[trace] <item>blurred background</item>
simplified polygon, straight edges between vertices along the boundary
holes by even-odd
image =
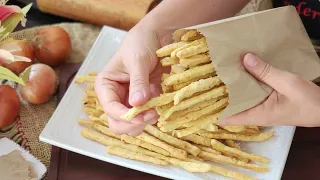
[[[67,18],[64,18],[46,13],[41,12],[37,4],[37,0],[9,0],[7,4],[8,5],[17,5],[21,7],[23,7],[30,3],[33,3],[32,9],[28,12],[27,17],[28,21],[27,23],[27,27],[32,27],[50,24],[52,24],[64,22],[74,22],[74,20],[71,20]],[[21,29],[21,27],[17,27],[16,31]]]
[[[85,22],[96,25],[106,25],[124,30],[128,30],[132,27],[151,10],[159,4],[162,0],[121,0],[119,1],[111,0],[41,0],[9,0],[8,5],[16,5],[23,7],[29,3],[33,3],[32,9],[28,12],[27,17],[28,21],[27,23],[27,27],[33,27],[42,25],[53,24],[64,22],[73,22],[78,21]],[[20,30],[19,28],[15,30]]]

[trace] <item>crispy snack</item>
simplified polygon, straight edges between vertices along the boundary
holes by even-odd
[[[217,126],[214,124],[210,124],[210,125],[204,128],[204,130],[211,132],[214,132],[218,130],[218,126]]]
[[[191,144],[187,142],[176,138],[165,133],[164,133],[155,127],[150,125],[148,125],[145,127],[145,131],[150,134],[167,143],[175,147],[183,149],[194,156],[197,156],[200,152],[201,151],[198,147],[194,146]]]
[[[203,162],[205,161],[201,158],[196,156],[190,155],[187,156],[187,157],[190,162],[200,162],[198,161]]]
[[[206,114],[201,114],[210,106],[204,106],[208,104],[203,104],[203,106],[202,106],[204,109],[199,108],[196,106],[197,104],[185,110],[179,111],[176,112],[171,115],[168,121],[162,120],[161,117],[158,121],[158,122],[163,124],[161,127],[161,131],[166,132],[170,132],[180,127],[189,127],[187,123],[191,121],[195,120]],[[212,103],[209,104],[215,103],[218,99],[212,99]],[[167,112],[166,110],[165,114]],[[200,109],[202,110],[197,110]],[[164,122],[166,123],[161,123]]]
[[[246,158],[251,160],[260,162],[265,163],[269,163],[269,159],[254,154],[250,154],[242,151],[238,149],[229,147],[214,139],[211,139],[211,145],[213,149],[217,150],[229,155],[237,157]]]
[[[179,138],[192,134],[195,132],[196,132],[201,129],[202,129],[212,123],[216,122],[218,119],[219,113],[217,113],[215,114],[206,116],[200,119],[197,124],[194,124],[194,126],[190,127],[180,130],[176,130],[175,132]]]
[[[126,120],[130,120],[137,115],[142,112],[155,107],[160,106],[167,104],[168,104],[173,101],[173,100],[175,93],[169,93],[167,94],[163,94],[157,97],[155,97],[150,100],[146,103],[144,105],[131,108],[127,113],[120,117],[123,119]]]
[[[156,110],[159,115],[163,115],[162,114],[173,106],[173,103],[170,103],[162,106],[158,106],[157,105]]]
[[[189,47],[181,50],[177,52],[176,56],[181,59],[182,58],[186,58],[196,55],[203,53],[205,53],[209,51],[208,46],[205,44],[199,44],[201,45],[193,46]]]
[[[206,134],[218,134],[227,133],[231,133],[226,130],[218,128],[218,130],[212,132],[206,131],[202,131],[196,132],[200,135],[209,136]]]
[[[169,164],[165,161],[161,160],[157,158],[151,157],[141,153],[132,151],[119,147],[112,146],[108,146],[106,149],[107,153],[118,156],[129,159],[152,163],[158,165],[166,165]]]
[[[165,66],[163,67],[174,65],[179,63],[179,60],[178,59],[174,59],[170,57],[166,57],[160,60],[162,66]]]
[[[233,140],[225,140],[226,145],[233,148],[240,149],[241,149],[240,145],[235,143]]]
[[[97,98],[96,100],[96,109],[101,111],[105,111],[104,110],[102,106],[98,100]]]
[[[95,103],[95,102],[97,98],[96,97],[92,97],[84,96],[81,101],[84,105],[90,103]]]
[[[107,127],[105,127],[99,124],[94,124],[93,128],[94,128],[100,132],[106,135],[117,139],[121,139],[121,136],[115,134]]]
[[[155,159],[158,158],[166,159],[162,155],[152,152],[135,145],[129,144],[125,144],[125,143],[121,141],[99,133],[95,131],[88,129],[84,129],[81,133],[84,137],[89,139],[100,143],[109,147],[113,147],[115,151],[116,149],[119,151],[118,154],[114,154],[114,153],[115,152],[111,151],[112,154],[116,155],[123,157],[129,157],[127,156],[123,156],[123,153],[127,154],[131,156],[133,159],[133,157],[137,158],[137,160],[149,162],[161,165],[166,165],[168,164],[164,161],[158,160]],[[150,157],[151,155],[152,156],[157,157],[155,158]],[[149,155],[147,156],[142,156],[144,155]],[[128,150],[130,153],[128,154]],[[119,148],[114,148],[117,147]]]
[[[97,105],[93,102],[87,102],[89,103],[85,103],[84,106],[85,107],[91,108],[95,108],[96,106]]]
[[[121,135],[121,140],[122,140],[129,144],[133,144],[144,148],[157,153],[160,154],[164,155],[165,156],[169,156],[170,154],[169,152],[157,146],[154,146],[154,145],[139,139],[126,135]]]
[[[236,144],[233,140],[225,140],[225,144],[230,147],[235,148],[241,150],[241,149],[240,145]],[[244,162],[248,163],[250,160],[246,158],[237,158],[240,160]]]
[[[215,73],[210,73],[208,74],[207,74],[203,76],[198,77],[186,82],[179,84],[173,85],[173,90],[177,91],[189,85],[193,82],[203,79],[204,79],[215,76]]]
[[[200,121],[201,124],[201,117],[205,115],[210,114],[219,110],[225,107],[227,107],[226,106],[228,102],[228,98],[224,98],[218,101],[217,100],[219,99],[211,99],[212,103],[211,104],[213,105],[210,105],[198,111],[190,112],[190,113],[186,115],[171,121],[170,121],[162,126],[161,129],[162,131],[166,132],[170,132],[175,129],[183,125],[185,126],[183,127],[191,127],[198,123]],[[171,110],[174,106],[171,108],[163,114],[163,116]],[[163,121],[164,117],[163,120],[160,116],[159,120],[160,122]],[[192,121],[197,120],[198,119],[200,120],[193,122],[189,122]],[[179,105],[175,106],[178,107]],[[209,123],[208,127],[210,125]]]
[[[99,124],[105,127],[109,127],[108,121],[106,121],[100,118],[92,117],[89,116],[89,117],[94,123]]]
[[[186,68],[190,68],[195,67],[199,65],[204,64],[211,62],[209,55],[206,53],[202,54],[200,54],[186,58],[182,58],[179,60],[179,64],[180,63],[182,67]]]
[[[94,85],[95,87],[94,83],[90,83],[89,88],[89,90],[94,91]]]
[[[161,82],[161,87],[163,92],[166,93],[172,92],[173,90],[173,86],[168,86],[162,83]]]
[[[247,128],[257,130],[255,131],[260,131],[258,126],[250,125],[248,126],[247,127]]]
[[[94,131],[88,130],[89,129],[83,131],[83,135],[88,138],[94,140],[95,140],[105,145],[110,146],[114,146],[119,147],[135,152],[158,158],[164,160],[166,159],[163,155],[156,153],[140,147],[136,145],[131,144],[127,144],[120,140],[120,136],[116,136],[117,139],[114,139],[108,136],[104,135],[101,134]],[[105,132],[103,129],[101,132]]]
[[[203,38],[196,40],[195,40],[190,43],[178,48],[171,52],[171,58],[175,58],[176,60],[177,56],[177,52],[179,52],[179,51],[190,47],[195,46],[202,44],[206,44],[206,39],[204,36]]]
[[[92,120],[81,120],[83,119],[78,120],[78,123],[82,126],[84,126],[94,128],[94,125],[97,124],[102,126],[105,127],[105,126],[108,127],[108,122],[105,121],[99,118],[93,116],[89,116],[89,118]]]
[[[99,118],[105,121],[108,121],[108,117],[107,114],[103,113],[105,114],[102,114]]]
[[[182,161],[178,159],[172,158],[170,158],[169,161],[169,163],[175,166],[178,166],[190,172],[200,172],[204,173],[205,172],[209,172],[210,168],[210,165],[206,163],[198,162],[190,162]]]
[[[97,142],[104,145],[117,144],[121,144],[122,142],[117,139],[115,139],[111,137],[107,136],[93,130],[86,128],[81,132],[81,135],[86,138]]]
[[[90,127],[92,127],[93,128],[95,123],[93,121],[89,120],[78,120],[78,123],[83,126]]]
[[[147,155],[148,156],[157,158],[163,160],[167,160],[167,157],[162,155],[148,150],[140,147],[136,145],[131,144],[127,144],[123,142],[118,140],[119,141],[110,141],[108,145],[107,143],[107,146],[111,146],[118,147],[135,152],[141,154]]]
[[[85,76],[80,75],[76,76],[76,77],[74,81],[76,83],[80,83],[78,84],[85,83],[94,83],[95,81],[95,76]]]
[[[175,95],[174,98],[174,105],[176,105],[182,101],[183,100],[188,98],[197,93],[205,91],[210,89],[221,84],[223,82],[217,76],[215,77],[211,77],[194,82],[178,91]]]
[[[157,50],[156,53],[157,57],[162,57],[169,56],[174,50],[178,48],[183,47],[183,46],[189,44],[186,42],[176,42],[178,43],[173,43],[165,46]]]
[[[89,72],[88,75],[91,76],[97,76],[99,74],[96,72]]]
[[[103,111],[98,110],[94,108],[86,107],[83,108],[84,112],[85,112],[89,115],[91,115],[97,117],[98,117],[104,113]]]
[[[200,33],[195,30],[190,30],[181,37],[181,41],[189,41],[199,39],[203,37],[204,37],[204,36],[200,34]]]
[[[250,164],[242,161],[240,161],[234,158],[232,158],[225,156],[217,154],[206,152],[202,151],[198,156],[205,160],[212,161],[218,163],[227,164],[248,169],[259,172],[268,172],[269,170],[268,168],[254,164]]]
[[[181,139],[192,142],[199,145],[202,145],[210,147],[211,145],[211,140],[208,138],[202,137],[198,135],[194,134],[192,134],[182,137],[181,138]],[[202,150],[201,147],[200,149]],[[198,147],[199,149],[199,146]]]
[[[227,133],[217,133],[213,132],[215,133],[199,133],[200,135],[208,138],[221,139],[228,139],[242,141],[264,141],[270,138],[274,135],[274,132],[269,132],[261,133],[257,135],[245,135],[241,134]]]
[[[189,122],[187,122],[182,126],[185,127],[192,127],[197,125],[201,123],[202,119],[203,118],[199,118],[209,114],[216,113],[220,110],[225,108],[228,102],[228,98],[224,98],[216,102],[212,101],[215,102],[211,105],[204,108],[199,111],[188,114],[187,116],[190,115],[186,118],[189,118],[193,121]],[[210,124],[206,126],[202,129],[208,128],[207,127],[212,124]],[[189,116],[191,115],[195,115],[193,116]],[[217,128],[216,131],[218,131]]]
[[[211,165],[210,171],[221,175],[223,176],[232,178],[238,180],[257,180],[257,179],[249,177],[249,176],[242,174],[238,172],[231,171],[217,166]]]
[[[171,74],[163,73],[161,77],[161,81],[163,81],[170,76],[170,75]]]
[[[201,102],[194,105],[186,109],[179,111],[173,113],[170,117],[171,120],[172,118],[172,122],[173,121],[192,112],[198,111],[205,107],[209,106],[210,105],[215,101],[213,100],[208,100]],[[166,121],[161,121],[157,120],[160,122],[164,122]],[[173,102],[172,105],[173,107]]]
[[[206,64],[206,65],[195,67],[191,69],[185,71],[181,73],[175,74],[172,75],[163,81],[164,84],[167,85],[174,85],[179,84],[190,81],[191,80],[208,74],[215,73],[215,71],[214,67],[210,64]]]
[[[78,123],[83,126],[88,126],[93,127],[94,124],[98,124],[103,126],[108,127],[108,122],[106,121],[91,115],[89,115],[90,120],[78,120]]]
[[[199,145],[198,146],[202,151],[203,152],[212,153],[213,154],[220,155],[223,154],[219,151],[215,150],[210,147]]]
[[[198,96],[183,101],[177,105],[174,106],[164,113],[162,117],[161,115],[158,121],[164,121],[170,117],[174,112],[183,110],[188,108],[198,103],[200,103],[204,101],[217,98],[225,95],[227,92],[226,86],[221,86],[219,87],[214,89],[208,92],[202,94]]]
[[[260,130],[253,129],[249,128],[248,127],[245,131],[241,132],[239,132],[239,134],[248,135],[259,135],[261,133]]]
[[[235,132],[236,133],[243,132],[247,130],[247,127],[245,126],[223,126],[222,128],[230,132]]]
[[[178,64],[174,64],[176,65],[172,65],[171,68],[171,74],[176,74],[181,73],[185,71],[186,71],[186,69],[180,65]]]
[[[184,150],[176,148],[164,142],[163,142],[156,138],[143,132],[143,133],[136,137],[137,138],[139,139],[147,142],[154,145],[166,150],[170,153],[170,156],[180,159],[185,160],[187,156],[187,152]]]
[[[84,91],[87,96],[90,97],[97,97],[96,93],[93,91],[86,90]]]

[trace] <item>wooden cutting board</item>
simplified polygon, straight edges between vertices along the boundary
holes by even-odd
[[[106,25],[125,30],[129,30],[137,23],[150,11],[162,1],[160,0],[37,0],[37,4],[40,10],[44,12],[72,19],[90,23],[98,25]]]

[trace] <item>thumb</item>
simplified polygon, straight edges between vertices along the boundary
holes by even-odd
[[[268,100],[252,108],[234,115],[218,121],[218,125],[223,126],[247,125],[267,126],[276,125],[282,125],[280,124],[274,124],[278,122],[279,122],[278,117],[282,117],[282,112],[284,111],[279,111],[276,109],[281,107],[273,108],[278,98],[278,93],[274,91],[269,97]]]
[[[147,69],[145,64],[143,64],[141,60],[137,60],[132,62],[135,62],[135,64],[131,64],[128,68],[130,76],[130,80],[129,97],[129,104],[132,106],[138,106],[142,105],[147,102],[150,96],[149,76],[149,69],[148,67]]]
[[[288,87],[287,88],[288,84],[283,82],[288,82],[288,78],[292,77],[294,75],[288,72],[284,71],[283,71],[274,67],[262,60],[258,57],[250,53],[249,53],[245,55],[243,62],[244,66],[248,72],[254,76],[255,78],[264,83],[268,85],[277,91],[285,95],[287,91],[291,89],[292,91],[292,87]]]

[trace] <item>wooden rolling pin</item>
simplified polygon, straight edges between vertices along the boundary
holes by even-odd
[[[162,1],[160,0],[37,0],[37,4],[40,10],[44,12],[68,18],[98,25],[106,25],[125,30],[129,30],[137,23],[150,11]]]

